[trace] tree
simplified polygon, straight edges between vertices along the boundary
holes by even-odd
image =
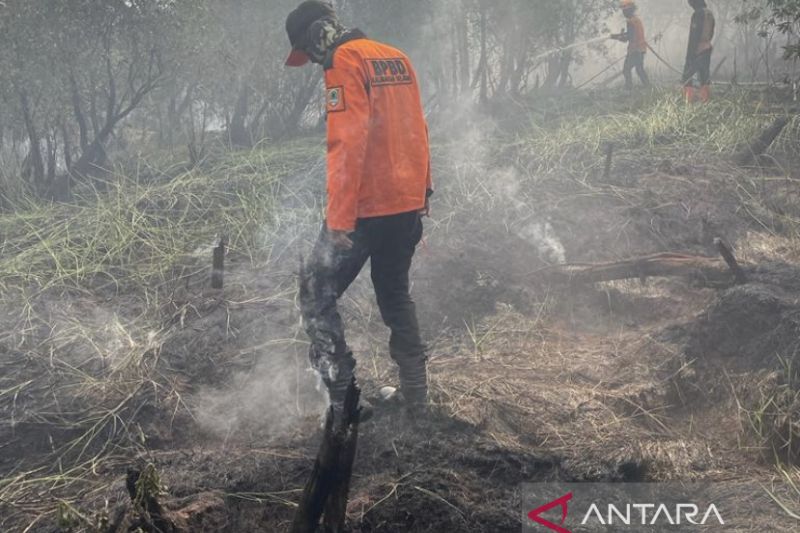
[[[2,81],[7,88],[8,101],[15,101],[6,111],[19,117],[27,134],[28,148],[25,165],[35,190],[51,188],[58,170],[62,169],[74,176],[84,176],[105,162],[105,148],[119,123],[140,107],[145,97],[164,81],[168,67],[168,54],[172,47],[170,36],[176,26],[177,14],[192,4],[187,0],[48,0],[36,2],[8,1],[0,11],[0,43],[9,53],[3,55]]]
[[[784,46],[785,55],[785,59],[800,59],[800,44],[798,40],[800,37],[800,0],[768,0],[768,5],[771,11],[765,21],[768,25],[776,28],[779,32],[787,37],[791,41]]]
[[[787,43],[784,47],[784,59],[789,60],[800,59],[800,0],[768,0],[764,1],[744,0],[744,11],[736,18],[739,23],[748,23],[752,21],[761,21],[762,28],[760,33],[762,37],[768,35],[770,31],[776,31],[786,37]]]
[[[288,69],[283,64],[289,45],[284,26],[285,17],[299,0],[16,0],[0,3],[0,142],[13,145],[20,153],[21,176],[30,189],[44,193],[74,179],[83,180],[104,167],[122,145],[128,131],[136,131],[142,143],[154,139],[164,146],[188,145],[192,160],[198,160],[204,137],[223,129],[225,142],[232,147],[250,147],[269,139],[293,135],[318,126],[322,118],[320,68]],[[582,60],[577,50],[541,55],[605,32],[604,21],[616,0],[509,0],[502,2],[474,0],[334,0],[343,23],[363,29],[368,35],[406,50],[414,61],[428,102],[487,102],[493,98],[516,97],[542,84],[531,81],[534,76],[550,87],[569,85],[571,67]]]

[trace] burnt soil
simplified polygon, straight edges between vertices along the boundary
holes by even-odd
[[[682,279],[638,279],[579,287],[546,286],[536,274],[548,265],[549,257],[500,217],[474,215],[481,206],[466,203],[433,217],[415,263],[413,290],[431,347],[429,366],[433,407],[429,420],[411,420],[398,408],[380,408],[375,419],[361,425],[348,509],[348,529],[355,532],[520,531],[520,483],[543,481],[771,480],[774,454],[795,462],[797,449],[784,445],[796,422],[774,412],[772,429],[754,437],[748,430],[746,411],[755,409],[766,390],[791,390],[796,376],[788,369],[800,346],[800,270],[785,245],[789,236],[750,217],[733,191],[737,177],[722,161],[680,162],[652,156],[618,169],[611,183],[598,177],[587,195],[585,184],[565,179],[536,191],[530,208],[550,223],[570,262],[606,261],[663,251],[713,255],[715,236],[733,244],[748,273],[747,284],[701,287]],[[162,500],[178,524],[192,532],[286,531],[320,443],[324,398],[308,368],[294,291],[296,261],[293,256],[262,272],[232,254],[223,291],[211,291],[201,280],[174,291],[163,308],[164,335],[154,363],[178,396],[166,400],[146,387],[137,393],[136,408],[127,422],[142,439],[135,452],[107,463],[94,473],[103,490],[85,489],[80,506],[89,517],[105,508],[133,519],[124,485],[126,468],[154,464],[164,486]],[[395,370],[385,351],[387,332],[381,324],[365,271],[342,302],[350,340],[359,358],[359,378],[367,398],[375,399],[380,386],[397,384]],[[70,428],[38,425],[32,420],[5,434],[0,469],[5,478],[41,463],[56,442],[70,439]],[[79,294],[39,311],[51,320],[77,310],[104,307],[134,318],[135,310],[115,294],[104,301]],[[32,518],[32,508],[7,508],[9,532]],[[4,365],[30,364],[22,352],[0,344]],[[28,531],[56,531],[53,515]],[[307,248],[314,236],[309,232],[297,246]],[[47,371],[32,364],[31,375]],[[742,175],[764,170],[736,170]]]

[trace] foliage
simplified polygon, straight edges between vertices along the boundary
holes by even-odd
[[[66,167],[78,174],[86,174],[105,161],[105,147],[119,123],[139,107],[145,97],[161,83],[171,65],[169,54],[176,44],[172,38],[179,23],[179,15],[190,2],[155,0],[124,1],[80,0],[69,2],[50,0],[41,2],[7,2],[0,10],[0,43],[4,49],[2,75],[4,114],[11,117],[9,123],[13,142],[24,141],[29,149],[22,167],[23,175],[31,176],[33,190],[53,189],[57,174]]]
[[[756,3],[752,0],[744,0],[745,10],[737,18],[738,22],[743,23],[760,20],[763,26],[762,35],[766,35],[767,30],[775,30],[786,36],[790,42],[784,46],[784,59],[800,59],[800,20],[800,0],[768,0]]]
[[[298,3],[294,0],[87,0],[9,1],[0,6],[0,95],[0,112],[3,116],[0,143],[6,153],[3,171],[24,177],[24,187],[4,187],[6,196],[33,192],[68,201],[76,179],[103,173],[114,151],[126,151],[133,137],[167,146],[188,145],[193,164],[202,159],[209,136],[222,131],[226,145],[246,147],[320,125],[322,117],[318,103],[322,75],[318,68],[288,69],[282,64],[288,49],[283,17]],[[426,87],[433,86],[443,102],[447,94],[480,94],[482,100],[506,94],[520,94],[538,85],[531,83],[533,73],[544,72],[544,86],[568,85],[570,69],[581,57],[571,51],[541,60],[536,55],[544,49],[562,47],[605,30],[602,22],[614,7],[615,1],[587,2],[582,0],[490,2],[483,0],[416,0],[409,2],[350,0],[335,2],[343,22],[408,51],[421,62],[420,73]],[[9,160],[18,162],[18,168],[9,168]]]

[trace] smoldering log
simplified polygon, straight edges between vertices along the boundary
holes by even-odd
[[[685,277],[710,286],[730,285],[735,277],[725,262],[718,258],[672,253],[662,253],[617,262],[586,264],[570,264],[553,267],[540,272],[543,278],[551,282],[570,284],[587,284],[628,279],[645,279],[649,277]]]
[[[770,147],[788,124],[790,119],[786,116],[782,116],[775,119],[771,125],[758,137],[749,143],[749,145],[736,156],[736,163],[740,166],[752,166],[757,165],[760,157],[765,154]]]
[[[335,458],[339,455],[341,448],[337,448],[337,443],[333,437],[333,427],[334,419],[331,407],[327,413],[324,430],[324,436],[310,477],[306,485],[300,502],[296,511],[291,530],[292,533],[311,533],[315,532],[324,508],[325,503],[330,492],[333,481],[333,471],[335,467]]]
[[[324,523],[326,532],[338,533],[344,531],[348,496],[353,464],[356,452],[360,411],[358,407],[360,392],[353,379],[348,389],[341,420],[335,420],[332,408],[327,413],[323,439],[310,477],[307,483],[295,514],[291,530],[292,533],[312,533],[317,531],[321,516],[325,514]]]
[[[358,405],[360,392],[353,380],[346,396],[343,412],[348,413],[340,429],[343,437],[343,442],[332,490],[325,505],[323,524],[326,533],[343,533],[345,525],[347,505],[353,466],[355,458],[357,446],[359,419],[359,410]]]

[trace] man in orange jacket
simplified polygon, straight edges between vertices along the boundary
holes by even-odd
[[[310,360],[327,387],[334,413],[341,412],[347,388],[354,377],[356,361],[345,340],[343,324],[336,302],[358,275],[368,259],[371,265],[371,276],[382,319],[391,331],[389,351],[399,368],[401,392],[410,410],[416,413],[427,409],[426,349],[420,335],[414,302],[409,294],[409,269],[423,230],[421,217],[428,212],[428,200],[432,193],[428,136],[416,74],[407,56],[399,50],[369,39],[360,31],[343,28],[330,4],[319,1],[305,1],[287,17],[286,28],[292,48],[286,66],[302,66],[310,61],[322,65],[325,73],[328,153],[327,166],[327,218],[309,261],[301,274],[300,301],[306,330],[311,340]]]
[[[623,71],[625,79],[625,86],[628,91],[632,90],[633,86],[632,72],[634,67],[642,83],[646,87],[650,87],[650,81],[644,66],[644,60],[648,48],[643,21],[636,15],[637,8],[634,0],[622,0],[620,6],[627,21],[627,28],[625,32],[612,36],[613,39],[628,43],[628,48]]]

